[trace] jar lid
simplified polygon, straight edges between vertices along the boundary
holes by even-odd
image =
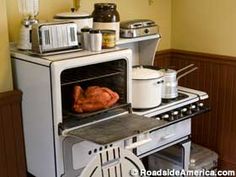
[[[83,28],[82,27],[81,32],[89,32],[93,29],[89,28]]]
[[[104,9],[103,10],[111,9],[115,9],[117,7],[115,3],[95,3],[94,6],[95,9],[102,9],[100,10]]]
[[[106,34],[115,34],[117,32],[114,30],[101,30],[101,33]]]
[[[137,80],[144,80],[155,79],[163,77],[163,73],[157,70],[150,69],[144,68],[142,67],[144,66],[140,66],[140,67],[133,68],[132,73],[132,79]]]
[[[94,29],[90,31],[90,33],[95,34],[101,33],[101,31],[96,29]]]

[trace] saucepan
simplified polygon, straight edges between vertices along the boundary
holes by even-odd
[[[192,72],[198,69],[198,67],[197,67],[192,68],[195,65],[193,64],[191,64],[181,69],[176,71],[177,70],[169,69],[161,69],[162,74],[163,72],[164,78],[164,83],[162,87],[162,98],[165,99],[173,99],[177,97],[178,97],[178,80]],[[184,71],[188,69],[190,69],[190,70],[183,72]],[[180,74],[181,73],[183,74]]]

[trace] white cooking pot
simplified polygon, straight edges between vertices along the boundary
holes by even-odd
[[[57,21],[72,21],[77,24],[78,28],[77,28],[79,33],[80,33],[82,28],[92,28],[93,26],[93,20],[92,16],[86,13],[75,11],[74,12],[70,12],[60,13],[55,15],[54,18]]]
[[[133,108],[140,109],[144,109],[156,107],[160,105],[161,103],[162,88],[163,80],[163,73],[157,70],[146,68],[140,66],[138,67],[134,67],[132,71],[132,104]]]

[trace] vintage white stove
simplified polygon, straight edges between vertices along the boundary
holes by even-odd
[[[153,55],[147,54],[148,61],[139,61],[140,57],[148,51],[136,53],[139,44],[135,44],[131,47],[133,52],[133,57],[130,49],[124,49],[128,44],[121,44],[121,48],[117,48],[96,53],[85,51],[49,56],[33,56],[26,52],[12,50],[12,60],[15,86],[23,91],[22,112],[26,152],[27,168],[32,175],[39,177],[126,177],[130,176],[130,170],[135,169],[139,170],[143,168],[142,158],[146,157],[166,147],[180,143],[184,146],[185,158],[183,168],[187,168],[190,144],[189,137],[191,134],[191,117],[204,112],[207,110],[201,101],[208,97],[206,93],[180,87],[179,90],[180,93],[178,98],[169,102],[165,102],[159,107],[148,110],[132,110],[130,105],[132,92],[131,77],[132,64],[136,64],[140,62],[144,64],[149,64],[153,59]],[[118,104],[111,108],[89,114],[76,114],[71,111],[72,99],[72,90],[75,85],[79,85],[83,87],[87,87],[91,85],[99,85],[108,87],[117,92],[121,96]],[[155,47],[159,39],[157,35],[149,37],[152,49]],[[145,37],[140,39],[145,47],[147,38]]]

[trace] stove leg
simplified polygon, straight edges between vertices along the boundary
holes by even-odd
[[[184,170],[188,170],[190,161],[190,157],[191,145],[191,141],[189,141],[191,140],[187,141],[183,143],[181,143],[181,147],[182,145],[184,155],[183,156],[183,168]]]

